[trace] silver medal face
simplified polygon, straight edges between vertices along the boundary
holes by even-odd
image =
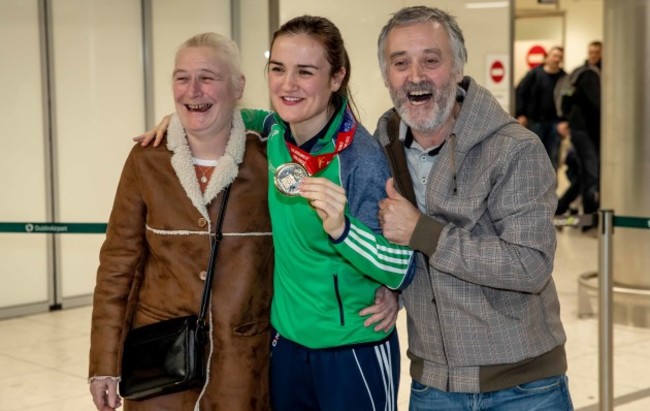
[[[285,163],[277,168],[275,173],[274,180],[275,185],[282,194],[289,196],[295,196],[299,195],[299,185],[302,179],[309,176],[306,169],[298,163]]]

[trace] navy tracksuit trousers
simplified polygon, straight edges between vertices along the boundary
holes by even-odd
[[[397,390],[399,385],[400,367],[400,359],[399,344],[396,330],[392,331],[385,339],[378,342],[323,349],[310,349],[282,337],[274,329],[271,350],[271,400],[273,411],[395,411],[397,407]]]

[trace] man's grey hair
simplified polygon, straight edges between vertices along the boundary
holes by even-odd
[[[441,23],[449,35],[454,56],[454,67],[457,72],[462,74],[467,58],[467,52],[463,35],[455,17],[437,8],[433,8],[424,6],[416,6],[403,8],[396,12],[382,29],[378,39],[378,56],[380,67],[384,80],[386,80],[388,75],[386,59],[384,55],[386,39],[390,31],[395,28],[429,21]]]

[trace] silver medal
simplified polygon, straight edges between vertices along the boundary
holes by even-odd
[[[295,196],[299,195],[299,185],[302,179],[309,176],[306,170],[302,165],[296,163],[285,163],[278,167],[275,172],[274,181],[276,188],[283,194],[289,196]]]

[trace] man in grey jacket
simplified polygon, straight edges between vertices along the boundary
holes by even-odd
[[[502,109],[492,95],[470,78],[462,76],[467,54],[461,30],[453,17],[438,9],[418,6],[401,9],[391,18],[380,34],[378,45],[379,62],[394,105],[379,121],[376,134],[388,154],[395,178],[387,181],[388,198],[380,203],[380,221],[386,238],[419,251],[417,276],[403,294],[407,314],[410,372],[413,377],[410,410],[492,409],[505,410],[572,410],[566,375],[565,334],[561,323],[558,296],[551,276],[556,242],[552,220],[557,203],[554,170],[540,140]]]

